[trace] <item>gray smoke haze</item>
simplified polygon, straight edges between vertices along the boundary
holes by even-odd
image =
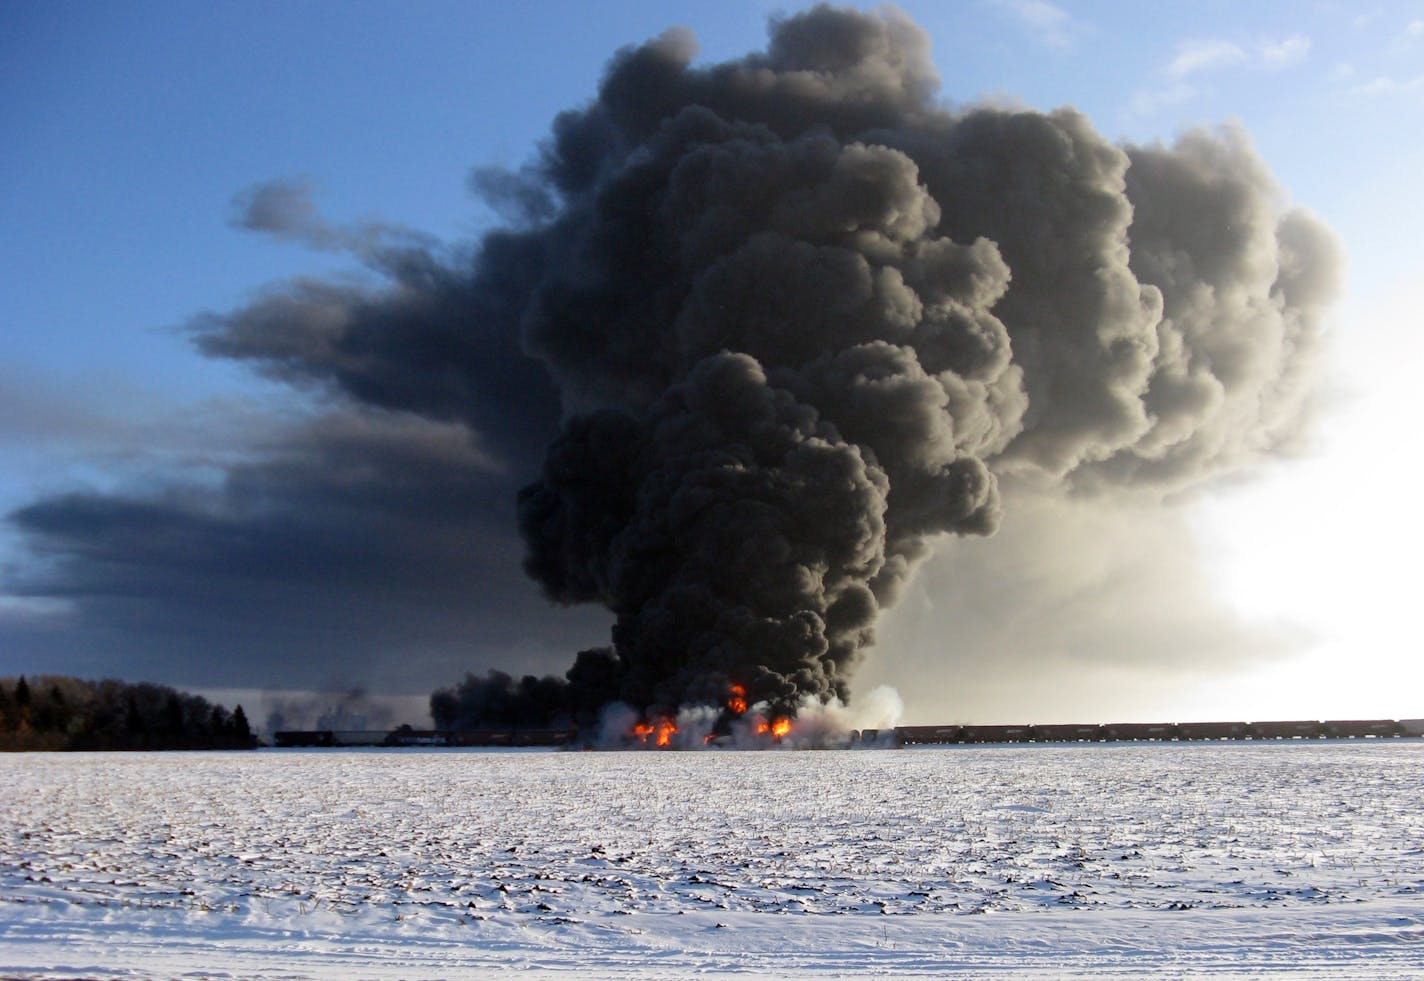
[[[266,713],[262,728],[269,736],[277,731],[293,729],[311,729],[340,731],[389,729],[399,723],[389,705],[359,688],[345,692],[335,692],[322,695],[270,695],[263,698],[261,704]]]
[[[140,596],[151,618],[177,604],[147,584],[156,569],[177,597],[192,592],[195,571],[230,582],[187,607],[236,619],[274,583],[324,582],[308,634],[329,621],[391,614],[394,595],[445,617],[489,582],[501,601],[481,608],[537,616],[494,567],[507,562],[516,490],[526,569],[555,602],[606,607],[613,617],[612,654],[598,655],[598,689],[641,707],[720,699],[734,680],[757,702],[846,699],[850,677],[918,565],[945,536],[991,536],[1016,500],[1158,501],[1293,448],[1308,417],[1322,317],[1336,290],[1340,261],[1330,233],[1284,197],[1239,130],[1193,131],[1171,146],[1115,146],[1077,112],[945,107],[924,33],[900,13],[817,9],[773,21],[767,50],[725,63],[695,67],[693,39],[679,30],[615,55],[592,101],[559,116],[537,159],[517,171],[481,168],[470,183],[509,224],[462,250],[378,222],[339,228],[320,218],[305,181],[270,181],[238,196],[234,225],[357,257],[381,285],[293,281],[239,310],[197,318],[190,332],[204,355],[238,360],[329,405],[329,415],[226,471],[217,492],[118,497],[88,494],[41,500],[11,518],[52,560],[30,594],[82,597],[95,609]]]
[[[1243,671],[1281,661],[1313,639],[1299,626],[1242,616],[1213,580],[1210,556],[1192,525],[1190,509],[1165,507],[1155,502],[1010,492],[1006,497],[1005,519],[993,538],[960,538],[940,542],[899,603],[879,624],[880,644],[855,678],[858,693],[877,684],[896,684],[908,716],[940,722],[1106,721],[1111,718],[1180,718],[1189,704],[1218,700]]]

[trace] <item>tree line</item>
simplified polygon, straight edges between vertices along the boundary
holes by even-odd
[[[160,685],[112,680],[93,681],[50,675],[0,679],[0,751],[46,750],[61,751],[248,749],[259,745],[241,705],[230,711],[201,697]]]

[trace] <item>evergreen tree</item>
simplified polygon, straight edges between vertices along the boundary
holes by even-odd
[[[230,720],[226,709],[220,705],[214,705],[210,712],[207,725],[207,741],[226,746],[230,733]]]
[[[241,748],[252,748],[256,742],[244,710],[242,706],[238,704],[231,715],[230,728],[235,746]]]

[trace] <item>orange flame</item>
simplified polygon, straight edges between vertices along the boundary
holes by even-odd
[[[653,744],[661,748],[670,747],[672,736],[679,731],[673,719],[666,717],[661,717],[653,722],[639,722],[634,725],[632,732],[644,745],[648,745],[651,738]]]
[[[769,722],[765,718],[757,717],[753,732],[758,735],[770,735],[778,741],[791,732],[792,725],[791,720],[785,717],[777,717]]]
[[[677,725],[670,719],[664,718],[659,721],[656,734],[656,744],[660,747],[666,747],[670,745],[671,737],[678,732]]]
[[[747,709],[746,692],[744,687],[740,685],[735,684],[730,687],[730,695],[727,702],[727,709],[734,714],[739,716],[745,713]]]

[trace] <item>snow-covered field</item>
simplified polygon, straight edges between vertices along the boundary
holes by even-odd
[[[10,755],[0,759],[0,977],[456,978],[507,972],[592,979],[734,974],[740,977],[1150,976],[1424,977],[1424,740],[1362,742],[981,747],[843,752],[693,752],[263,751],[248,754]]]

